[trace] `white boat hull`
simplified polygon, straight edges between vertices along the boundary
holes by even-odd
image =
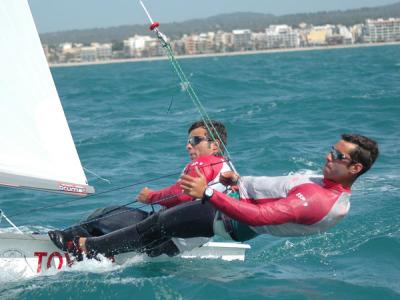
[[[0,233],[0,269],[5,270],[14,266],[18,266],[24,268],[24,272],[28,272],[34,274],[39,274],[50,269],[61,270],[70,267],[76,263],[73,257],[67,253],[60,250],[52,243],[47,235],[7,233]],[[209,242],[201,247],[179,254],[183,258],[205,258],[229,260],[239,260],[243,261],[245,258],[245,250],[250,249],[250,245],[231,242]],[[140,255],[136,252],[129,252],[114,256],[113,263],[121,264],[134,257]]]

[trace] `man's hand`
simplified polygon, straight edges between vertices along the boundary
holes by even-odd
[[[220,178],[220,183],[221,183],[226,186],[232,186],[236,185],[239,179],[239,175],[232,171],[227,172],[221,173]]]
[[[201,173],[197,167],[196,166],[196,171],[198,175],[198,177],[194,177],[187,175],[182,175],[180,179],[180,185],[184,192],[186,194],[194,198],[202,198],[204,194],[204,192],[207,187],[207,182],[205,176]]]
[[[142,189],[139,193],[136,199],[140,202],[144,203],[148,203],[148,195],[154,190],[152,190],[147,187],[146,187]]]

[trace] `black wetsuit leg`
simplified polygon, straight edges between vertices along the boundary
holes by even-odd
[[[94,254],[99,253],[109,256],[125,252],[133,251],[144,252],[151,249],[155,249],[169,238],[175,237],[180,238],[205,237],[211,237],[214,235],[213,228],[213,223],[216,211],[214,207],[209,203],[202,204],[200,201],[191,201],[153,214],[139,223],[110,233],[99,237],[89,237],[86,242],[86,249]]]
[[[145,219],[151,214],[143,210],[126,207],[113,206],[109,207],[96,209],[93,213],[88,216],[86,220],[81,223],[63,230],[64,235],[66,236],[68,240],[72,240],[76,236],[84,237],[99,236],[110,233],[110,232],[136,224]]]

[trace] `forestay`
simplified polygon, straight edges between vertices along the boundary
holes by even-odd
[[[94,192],[93,188],[87,185],[87,181],[72,138],[40,41],[27,0],[0,0],[0,47],[1,51],[0,60],[0,140],[2,141],[0,149],[0,184],[9,186],[40,189],[77,194],[85,194]]]

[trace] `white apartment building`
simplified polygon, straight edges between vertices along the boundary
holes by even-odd
[[[215,47],[217,51],[223,52],[231,50],[233,46],[232,42],[233,38],[233,34],[229,32],[225,32],[220,30],[215,34]]]
[[[72,43],[63,43],[59,45],[59,49],[61,53],[66,54],[64,53],[68,53],[72,51],[73,47]]]
[[[144,48],[141,50],[141,56],[145,57],[150,56],[161,56],[165,55],[165,52],[162,46],[158,40],[154,38],[150,39],[152,40],[146,40],[144,44]]]
[[[143,56],[143,51],[146,50],[146,43],[147,45],[150,43],[154,41],[156,41],[156,39],[149,36],[144,36],[136,35],[128,39],[123,41],[124,49],[124,54],[129,57],[139,57]]]
[[[232,41],[233,49],[236,51],[251,50],[252,48],[252,42],[251,40],[252,34],[251,30],[247,29],[241,29],[239,30],[233,30],[232,33]]]
[[[58,50],[59,54],[58,59],[61,62],[65,62],[80,61],[81,49],[83,45],[81,44],[63,43],[58,46]]]
[[[260,50],[267,49],[267,37],[266,33],[262,32],[258,32],[256,33],[252,33],[252,40],[254,47],[255,50]]]
[[[272,25],[267,28],[265,32],[266,34],[266,48],[295,48],[300,46],[300,36],[298,32],[294,30],[290,26],[283,24],[285,25]]]
[[[97,43],[91,43],[91,47],[93,47],[97,50],[96,51],[97,60],[107,60],[111,59],[112,55],[112,44],[110,43],[103,44]]]
[[[357,25],[353,25],[350,29],[351,32],[353,37],[353,40],[355,43],[360,41],[362,39],[363,29],[363,24],[355,24]]]
[[[97,51],[95,46],[87,46],[85,47],[81,47],[80,56],[82,61],[89,62],[98,60],[97,59]]]
[[[379,19],[375,20],[367,19],[364,27],[363,34],[363,38],[364,42],[374,43],[375,42],[383,42],[400,41],[400,18],[390,18],[388,19]]]
[[[333,27],[331,32],[326,36],[326,40],[329,45],[337,45],[342,44],[346,45],[353,44],[354,42],[354,38],[352,33],[346,26],[340,25],[335,25],[337,26]]]
[[[181,38],[185,46],[186,54],[200,54],[211,53],[213,49],[214,45],[215,37],[216,36],[214,32],[211,32],[207,33],[202,33],[198,35],[196,34],[189,35],[185,35]]]

